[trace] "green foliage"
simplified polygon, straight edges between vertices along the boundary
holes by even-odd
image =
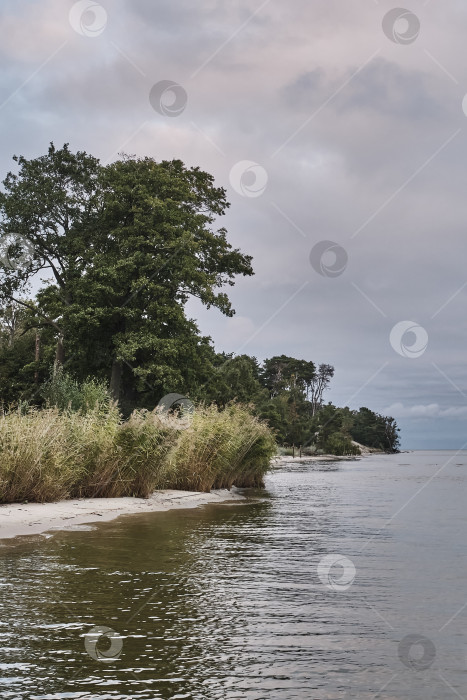
[[[100,170],[98,160],[82,152],[72,154],[67,145],[58,150],[51,144],[46,155],[30,160],[21,156],[13,158],[17,165],[17,173],[9,172],[3,182],[3,190],[0,194],[1,233],[4,239],[11,236],[19,242],[8,251],[11,264],[4,266],[0,294],[9,303],[17,293],[24,291],[30,278],[38,272],[45,271],[52,273],[61,292],[61,300],[66,301],[69,277],[78,276],[85,263],[85,250],[92,242],[89,226],[91,214],[99,205],[97,180]],[[44,323],[60,328],[53,318],[42,313],[41,318]]]
[[[95,411],[108,411],[111,401],[109,392],[105,383],[94,378],[89,378],[84,381],[80,382],[64,371],[62,366],[57,366],[49,380],[42,386],[40,394],[45,401],[47,406],[57,408],[61,411],[71,411],[85,413]]]
[[[259,375],[260,367],[256,359],[247,355],[235,355],[222,353],[216,356],[212,364],[212,369],[208,380],[203,389],[202,400],[209,402],[213,402],[222,407],[230,402],[235,401],[246,404],[252,404],[256,405],[263,400],[267,400],[267,393],[259,381]]]
[[[399,445],[399,430],[395,421],[392,417],[385,416],[375,413],[366,407],[362,407],[358,412],[353,412],[353,423],[351,429],[352,438],[358,442],[370,447],[387,451],[394,452],[398,451]]]
[[[352,444],[352,440],[369,447],[390,452],[397,452],[399,447],[398,428],[393,418],[379,415],[366,408],[362,408],[357,411],[346,408],[338,408],[328,403],[314,417],[311,425],[313,436],[311,441],[319,449],[332,454],[358,454],[359,450]]]
[[[23,394],[27,393],[30,388],[34,386],[34,377],[35,373],[34,354],[35,341],[33,331],[18,338],[17,338],[11,346],[6,343],[0,344],[0,401],[6,406],[18,402]]]
[[[71,153],[67,145],[57,150],[52,143],[47,154],[35,159],[15,158],[19,172],[7,174],[0,197],[0,229],[3,236],[19,234],[33,253],[23,261],[20,250],[10,250],[10,258],[22,264],[4,267],[0,287],[0,297],[8,306],[24,292],[30,279],[42,271],[51,276],[28,305],[30,328],[48,328],[56,341],[57,357],[80,381],[91,375],[110,382],[111,395],[121,400],[126,412],[137,406],[152,406],[164,392],[187,390],[203,382],[206,367],[214,357],[208,338],[200,338],[196,324],[185,316],[184,305],[190,296],[198,297],[207,307],[214,306],[230,317],[234,312],[224,290],[238,274],[252,275],[251,258],[228,244],[225,228],[214,227],[229,205],[223,188],[216,187],[212,176],[198,168],[187,168],[180,160],[157,162],[150,158],[125,157],[105,167],[87,153]]]
[[[272,398],[285,391],[290,391],[297,389],[301,392],[307,395],[316,376],[316,369],[314,363],[296,359],[283,355],[264,360],[261,375],[262,383],[268,390]]]
[[[359,455],[360,453],[358,446],[354,445],[348,435],[340,432],[335,432],[330,435],[326,443],[325,447],[321,448],[327,453],[335,455]]]
[[[323,405],[322,395],[334,373],[334,367],[322,363],[314,374],[310,372],[307,379],[300,380],[300,374],[295,368],[305,366],[295,359],[281,356],[265,361],[259,373],[260,380],[271,398],[266,400],[260,395],[255,407],[257,414],[267,421],[274,430],[279,444],[286,446],[302,446],[322,454],[352,455],[361,453],[358,446],[354,445],[353,440],[369,447],[395,453],[399,447],[399,441],[397,424],[393,418],[377,414],[364,407],[358,411],[336,407],[331,404]]]

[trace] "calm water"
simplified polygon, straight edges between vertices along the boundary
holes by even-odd
[[[269,475],[266,492],[249,492],[248,504],[220,505],[170,513],[128,516],[88,531],[59,533],[50,538],[29,538],[0,546],[0,693],[4,699],[95,698],[101,700],[131,698],[197,699],[238,698],[261,700],[368,698],[442,700],[467,697],[467,453],[421,452],[338,463],[290,464]]]

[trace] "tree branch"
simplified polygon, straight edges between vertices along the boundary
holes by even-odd
[[[15,298],[11,296],[10,299],[15,302],[27,308],[42,317],[48,324],[52,326],[58,331],[62,334],[62,330],[59,325],[36,308],[31,304]]]

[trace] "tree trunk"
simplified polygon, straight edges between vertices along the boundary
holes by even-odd
[[[36,329],[35,342],[35,362],[38,363],[40,359],[40,335],[38,331]],[[38,384],[39,374],[38,375],[38,371],[37,367],[35,371],[34,378],[35,384]]]
[[[121,361],[114,360],[112,365],[112,369],[110,385],[110,393],[113,399],[118,402],[120,397],[121,388],[122,372],[122,365]]]
[[[65,358],[64,348],[63,341],[63,336],[61,333],[58,338],[57,343],[55,361],[55,367],[63,366]]]

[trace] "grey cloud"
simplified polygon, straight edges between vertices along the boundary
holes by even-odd
[[[368,110],[383,114],[391,119],[428,120],[434,123],[445,111],[446,106],[440,103],[436,88],[439,90],[439,80],[435,81],[425,72],[407,69],[382,57],[375,57],[349,84],[348,89],[343,90],[341,95],[336,95],[332,109],[345,118],[346,112]],[[284,103],[303,112],[311,113],[322,105],[324,101],[337,92],[358,70],[359,66],[355,65],[347,68],[346,72],[337,77],[330,72],[326,75],[324,69],[320,66],[298,77],[294,82],[283,89]]]
[[[467,405],[454,407],[454,406],[444,408],[440,407],[438,403],[434,403],[426,405],[403,406],[405,405],[399,402],[391,405],[385,409],[386,414],[396,417],[429,418],[440,417],[438,418],[467,417]]]

